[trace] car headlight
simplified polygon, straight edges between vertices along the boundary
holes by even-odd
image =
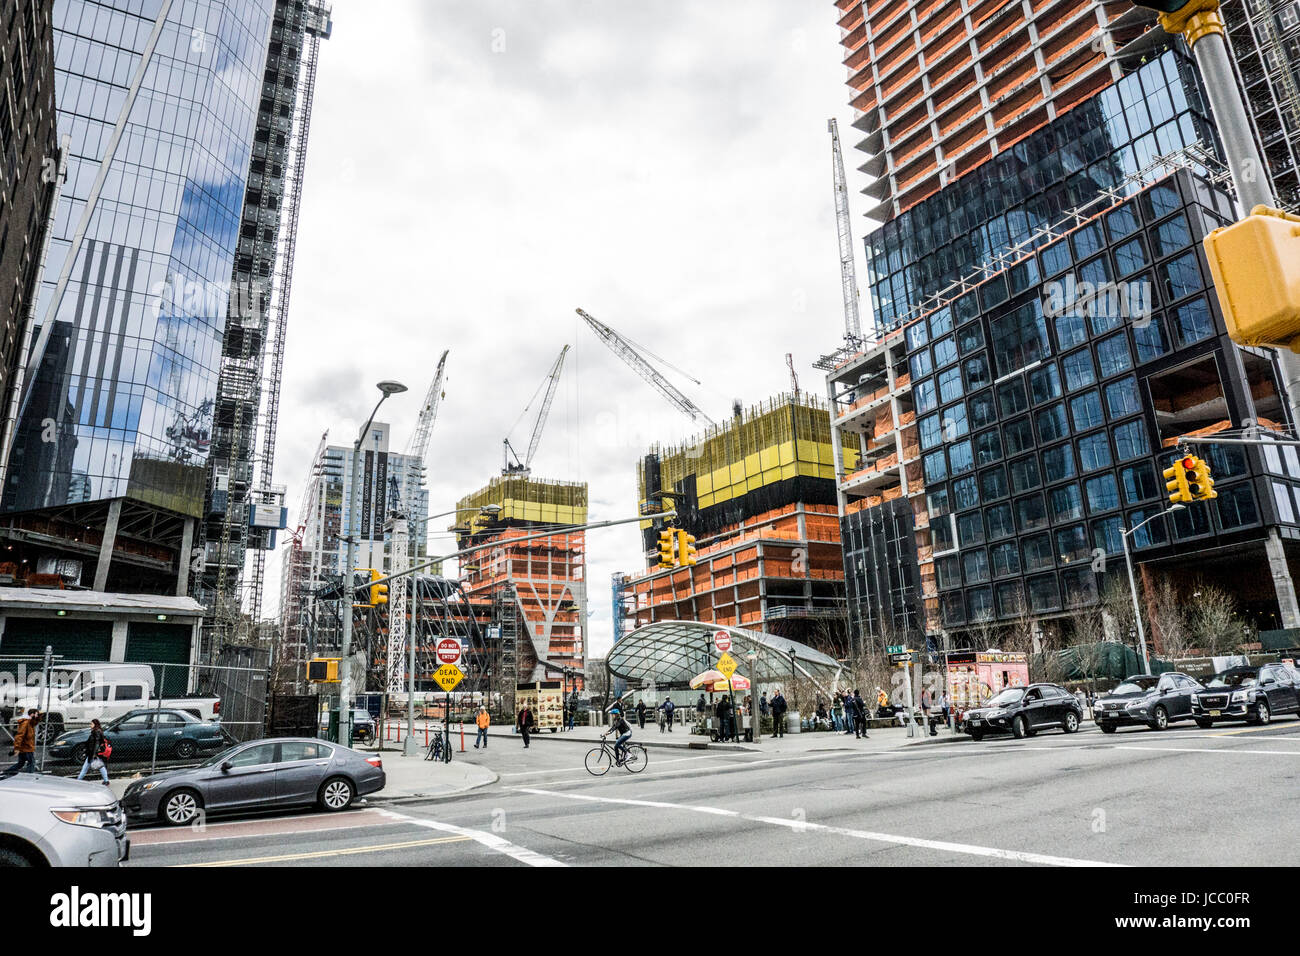
[[[1244,690],[1240,690],[1238,691],[1234,691],[1231,695],[1231,703],[1246,702],[1249,698],[1249,692]]]
[[[63,822],[74,825],[96,828],[110,827],[116,824],[118,820],[118,812],[116,807],[100,807],[96,808],[61,808],[51,809],[51,814]]]
[[[986,716],[990,718],[1002,717],[1006,715],[1006,710],[1000,708],[988,712]]]
[[[155,788],[160,785],[161,781],[148,781],[140,785],[141,792],[146,792]]]

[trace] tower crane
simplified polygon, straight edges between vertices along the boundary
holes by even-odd
[[[545,394],[534,424],[526,454],[521,460],[507,437],[503,442],[503,474],[527,476],[530,472],[531,463],[538,448],[543,430],[550,411],[565,359],[571,346],[566,344],[561,351],[544,382]],[[509,462],[512,456],[515,463]],[[527,414],[527,406],[523,414]]]
[[[582,317],[603,342],[641,377],[661,394],[675,407],[697,423],[716,425],[714,421],[661,374],[641,355],[641,351],[632,342],[610,327],[579,308],[575,311]]]
[[[855,270],[846,180],[836,118],[828,119],[828,130],[831,134],[833,158],[833,186],[840,258],[842,289],[845,317],[845,342],[851,349],[859,348],[863,342],[859,310],[859,296]]]

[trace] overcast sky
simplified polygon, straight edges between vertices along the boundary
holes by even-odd
[[[824,393],[824,381],[809,363],[840,344],[842,320],[827,118],[837,116],[849,148],[850,195],[861,202],[835,6],[826,0],[334,0],[334,34],[321,50],[296,260],[275,480],[288,485],[291,527],[311,455],[324,428],[337,445],[350,441],[377,396],[373,382],[392,377],[411,387],[384,407],[398,450],[404,449],[441,350],[450,349],[446,393],[429,451],[430,512],[445,511],[500,471],[502,442],[565,343],[573,346],[533,470],[540,477],[589,482],[592,521],[636,514],[635,464],[651,441],[679,442],[693,426],[608,350],[573,312],[582,308],[696,375],[705,386],[676,382],[715,419],[724,417],[734,396],[752,404],[790,386],[783,356],[792,351],[802,386]],[[588,534],[589,654],[603,655],[611,642],[610,575],[644,567],[635,525]],[[267,613],[278,604],[279,554],[268,565]],[[532,417],[512,433],[516,447],[526,447]],[[430,541],[431,554],[453,547],[444,537]],[[855,212],[857,249],[866,222]]]

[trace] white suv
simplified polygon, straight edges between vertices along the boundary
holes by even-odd
[[[130,855],[125,816],[116,797],[101,784],[33,773],[14,773],[0,776],[0,866],[74,866],[116,867]]]

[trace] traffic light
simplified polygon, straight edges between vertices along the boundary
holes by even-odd
[[[314,683],[338,683],[340,679],[338,674],[340,658],[315,658],[308,661],[307,674],[307,681]]]
[[[1189,456],[1175,460],[1171,466],[1163,471],[1163,476],[1166,480],[1166,487],[1169,493],[1168,500],[1172,503],[1190,502],[1194,500],[1189,485],[1189,478],[1193,473],[1194,466],[1187,463],[1196,461]]]
[[[355,569],[352,575],[351,587],[352,607],[369,607],[373,606],[369,583],[378,573],[373,569]]]
[[[1217,493],[1213,489],[1214,481],[1210,474],[1209,464],[1204,460],[1199,458],[1193,458],[1195,465],[1188,477],[1189,489],[1195,500],[1209,500],[1217,497]]]
[[[695,537],[684,530],[677,530],[678,550],[678,563],[683,566],[694,566],[696,562],[696,556]]]
[[[1260,204],[1242,221],[1212,231],[1202,240],[1230,339],[1241,345],[1284,347],[1300,352],[1300,218]]]
[[[667,529],[659,532],[658,541],[658,568],[671,568],[675,566],[674,555],[674,530]]]
[[[387,584],[374,584],[372,583],[369,588],[369,600],[370,606],[376,606],[388,603],[389,588]],[[372,568],[370,571],[370,579],[372,582],[377,580],[383,576],[381,572]]]

